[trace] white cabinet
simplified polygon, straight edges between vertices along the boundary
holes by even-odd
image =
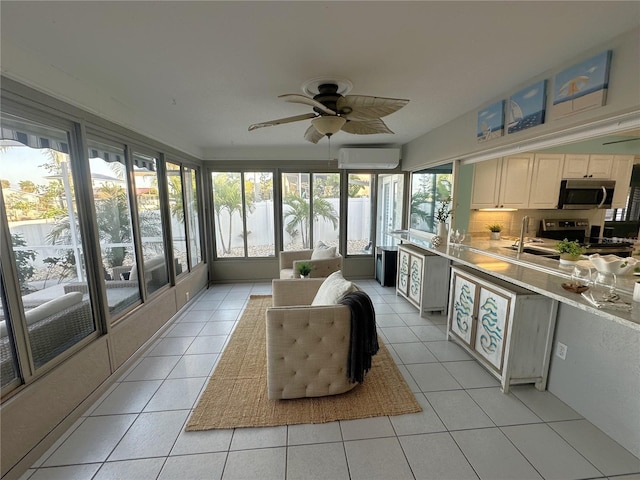
[[[568,179],[583,178],[592,178],[609,179],[611,175],[613,162],[613,155],[600,155],[578,154],[566,154],[565,158],[562,178]]]
[[[474,166],[472,193],[471,208],[497,208],[499,200],[499,192],[502,158],[498,158],[477,163]]]
[[[556,316],[557,302],[549,298],[465,267],[451,267],[451,277],[448,324],[448,337],[457,341],[501,382],[502,391],[506,393],[512,384],[534,383],[539,390],[544,390],[546,386]]]
[[[449,262],[446,258],[433,254],[413,245],[402,244],[398,248],[398,260],[396,286],[396,291],[419,309],[420,313],[431,311],[446,311],[447,306],[449,279]]]
[[[559,194],[562,177],[564,158],[564,154],[536,154],[534,158],[533,168],[528,207],[532,209],[556,209],[558,205]]]
[[[631,155],[615,155],[613,158],[613,162],[611,174],[611,179],[616,181],[612,203],[612,208],[625,208],[627,199],[629,192],[630,182],[633,169],[634,157]]]
[[[533,163],[533,154],[522,154],[481,162],[474,166],[474,174],[472,192],[471,208],[527,208],[529,200],[529,193]]]

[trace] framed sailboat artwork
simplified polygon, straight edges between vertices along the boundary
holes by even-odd
[[[544,123],[546,110],[546,89],[547,81],[543,80],[521,90],[510,97],[507,107],[507,133],[509,134],[539,125]]]

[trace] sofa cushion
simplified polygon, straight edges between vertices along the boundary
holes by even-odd
[[[318,242],[313,250],[311,257],[311,260],[323,259],[336,258],[336,246],[331,247],[325,244],[321,241]]]
[[[25,317],[27,325],[31,325],[46,318],[56,314],[82,301],[83,295],[81,292],[71,292],[49,301],[48,301],[37,307],[25,312]]]
[[[157,256],[151,258],[147,260],[143,260],[143,263],[145,271],[145,277],[149,275],[149,272],[153,269],[157,267],[162,264],[164,264],[165,260],[163,256]],[[129,278],[130,281],[138,280],[138,272],[136,264],[134,263],[131,268],[131,272]],[[146,279],[149,280],[149,278]]]
[[[353,283],[343,278],[341,271],[337,271],[327,277],[319,288],[317,293],[311,304],[312,305],[335,305],[345,294],[361,290]]]

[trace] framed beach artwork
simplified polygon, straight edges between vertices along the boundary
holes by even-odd
[[[509,99],[506,116],[507,130],[509,134],[542,124],[545,120],[546,104],[546,80],[542,80],[512,95]]]
[[[478,112],[477,129],[477,142],[484,142],[504,135],[504,114],[505,100],[502,100],[486,107]]]
[[[608,50],[559,72],[554,79],[552,114],[554,118],[568,116],[586,110],[599,107],[605,104],[608,86],[611,55],[612,51]]]

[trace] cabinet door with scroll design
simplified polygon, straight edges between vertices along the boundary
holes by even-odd
[[[397,279],[396,286],[397,290],[406,296],[408,295],[409,275],[409,268],[410,256],[409,252],[403,249],[399,249],[398,257]]]
[[[422,292],[422,287],[423,265],[424,261],[423,257],[412,255],[410,259],[409,276],[409,290],[408,297],[418,305],[420,305]]]
[[[478,302],[478,311],[477,326],[475,340],[475,350],[500,372],[502,368],[503,352],[507,321],[509,313],[510,299],[484,287],[480,287],[480,292]]]
[[[450,305],[450,330],[454,333],[468,345],[472,347],[471,342],[473,330],[473,319],[477,284],[457,274],[455,274],[454,283],[454,291],[452,301],[452,305]]]

